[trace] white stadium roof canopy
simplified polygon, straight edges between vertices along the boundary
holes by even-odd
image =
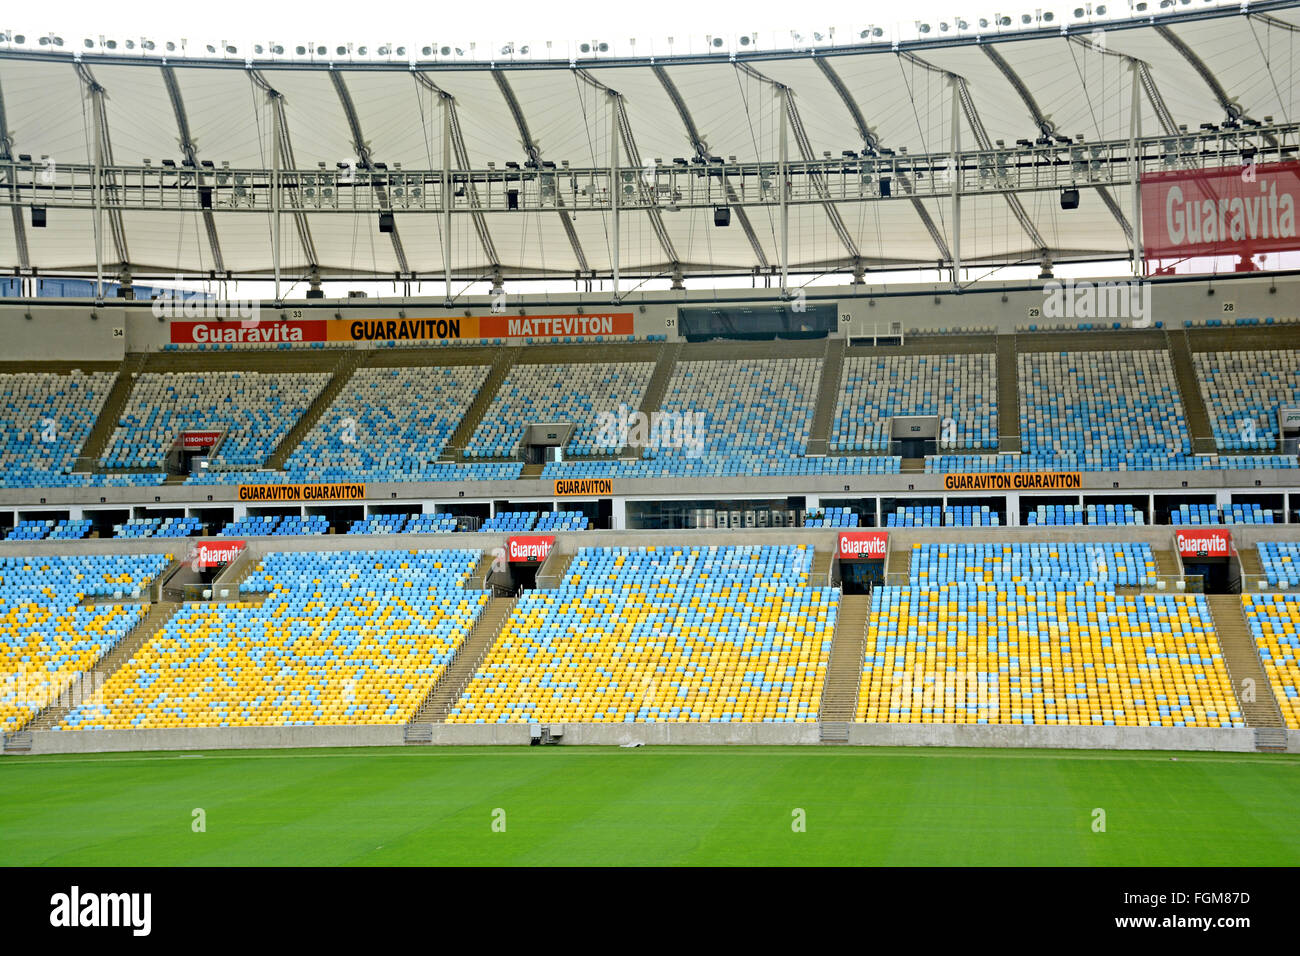
[[[211,275],[250,278],[284,276],[437,278],[449,263],[456,278],[609,276],[736,275],[934,266],[1114,260],[1130,255],[1135,161],[1143,170],[1227,165],[1251,150],[1266,160],[1296,159],[1300,14],[1296,2],[1262,2],[1231,9],[1184,7],[1156,16],[981,34],[977,31],[794,50],[631,58],[607,56],[551,61],[377,60],[276,57],[169,57],[159,53],[0,48],[0,205],[0,270],[93,275],[99,260],[110,278],[126,263],[135,276]],[[1061,209],[1060,190],[1080,188],[1079,208]],[[46,226],[33,227],[32,206],[45,209]],[[724,206],[730,225],[714,224]],[[784,167],[790,192],[778,189]]]

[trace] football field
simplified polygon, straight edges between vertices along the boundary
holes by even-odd
[[[0,765],[0,863],[6,865],[782,865],[1300,865],[1300,758],[1282,755],[829,747],[559,748],[424,748],[125,754],[4,758]]]

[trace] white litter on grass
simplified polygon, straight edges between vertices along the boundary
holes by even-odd
[[[629,742],[618,746],[625,749],[643,747],[645,743],[641,742]]]

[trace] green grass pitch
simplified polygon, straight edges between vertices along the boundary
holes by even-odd
[[[122,754],[6,758],[0,761],[0,865],[454,865],[458,864],[731,865],[1293,865],[1300,864],[1300,759],[1281,755],[821,747],[425,748]],[[192,830],[195,808],[204,810],[206,832]],[[1105,812],[1105,832],[1093,832],[1096,809]],[[797,810],[803,810],[805,831],[796,833]]]

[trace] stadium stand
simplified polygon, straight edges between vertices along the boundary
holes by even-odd
[[[323,515],[309,515],[305,517],[294,515],[248,515],[243,518],[227,523],[217,535],[225,537],[327,534],[329,529],[328,519]]]
[[[805,511],[803,518],[803,527],[858,527],[860,523],[860,516],[846,507],[830,507]]]
[[[937,506],[903,506],[897,508],[886,516],[886,527],[938,527],[942,525],[942,509]]]
[[[249,371],[210,371],[206,372],[143,372],[136,378],[128,403],[101,459],[102,466],[113,468],[160,469],[173,443],[184,430],[222,431],[224,436],[213,458],[215,468],[259,467],[330,379],[328,374],[315,372],[280,373]]]
[[[1131,587],[1155,585],[1157,561],[1149,544],[1142,542],[1108,543],[1011,543],[917,544],[912,545],[909,569],[909,583],[915,586],[939,585],[955,582],[991,583],[1024,583],[1034,581],[1073,582]]]
[[[1168,467],[1169,462],[1190,455],[1191,445],[1169,355],[1165,351],[1141,350],[1137,351],[1041,352],[1018,354],[1021,402],[1020,419],[1022,454],[1051,467],[1090,470],[1147,470]]]
[[[1199,385],[1210,419],[1216,446],[1223,451],[1267,451],[1276,449],[1278,442],[1278,410],[1283,407],[1300,407],[1300,355],[1293,350],[1252,350],[1196,352],[1193,357]]]
[[[653,548],[582,548],[575,556],[559,589],[526,592],[447,720],[454,723],[533,721],[656,722],[815,721],[839,602],[839,589],[810,587],[812,549],[806,546],[682,547]]]
[[[1089,586],[1039,580],[1016,584],[949,583],[936,587],[885,587],[874,590],[857,714],[857,720],[894,723],[977,723],[1229,727],[1245,726],[1214,633],[1204,595],[1122,594]]]
[[[6,488],[48,487],[83,483],[85,478],[69,474],[112,386],[115,376],[110,372],[82,372],[75,369],[66,374],[50,372],[24,372],[0,375],[0,480]]]
[[[436,466],[447,442],[487,376],[489,365],[451,365],[411,367],[364,367],[356,370],[345,387],[286,461],[286,470],[299,481],[403,480],[416,478]]]
[[[1300,596],[1272,594],[1260,595],[1244,594],[1241,599],[1248,628],[1257,649],[1287,727],[1300,730]]]
[[[952,440],[941,439],[940,447],[966,449],[997,449],[997,412],[996,355],[990,354],[849,356],[844,361],[830,446],[833,451],[884,451],[890,447],[889,420],[896,415],[936,416],[952,422]]]
[[[141,618],[148,604],[110,602],[81,605],[83,598],[137,597],[171,560],[171,555],[0,556],[0,718],[0,732],[17,731],[68,688],[79,675],[93,667]]]
[[[515,365],[507,375],[487,413],[464,451],[468,458],[500,458],[514,456],[518,451],[524,427],[531,423],[572,423],[576,426],[564,448],[568,454],[577,456],[610,455],[622,450],[601,434],[601,412],[615,413],[622,406],[637,408],[655,367],[652,362],[529,364]]]
[[[188,604],[103,685],[102,702],[74,706],[60,725],[60,729],[371,724],[401,724],[409,719],[443,671],[488,599],[485,592],[464,589],[480,552],[464,550],[269,553],[240,586],[241,595],[268,594],[260,605],[251,601]]]
[[[1300,544],[1283,542],[1260,542],[1257,546],[1262,569],[1268,583],[1272,586],[1282,588],[1295,587],[1300,588]]]
[[[114,538],[186,537],[201,533],[202,523],[196,516],[159,518],[153,517],[132,518],[125,522],[114,526]]]

